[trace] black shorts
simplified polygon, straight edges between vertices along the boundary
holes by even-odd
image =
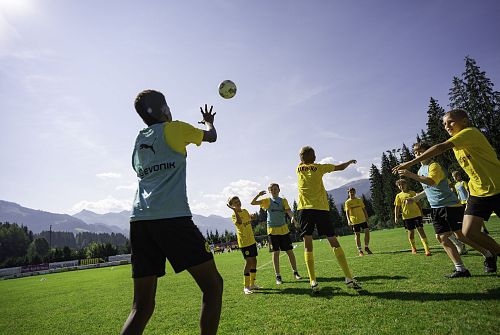
[[[419,217],[416,217],[408,219],[403,219],[404,226],[406,230],[413,230],[418,227],[418,228],[422,228],[423,226],[423,221],[421,216],[417,216]]]
[[[312,209],[304,209],[299,211],[300,222],[301,228],[301,232],[300,236],[303,237],[306,235],[313,235],[314,229],[316,226],[319,236],[324,235],[328,237],[335,236],[334,226],[329,211]]]
[[[258,255],[256,243],[252,244],[252,245],[244,247],[240,249],[242,253],[244,258],[253,257],[257,257]]]
[[[138,278],[155,275],[159,277],[165,275],[165,264],[167,258],[175,272],[178,273],[193,266],[201,264],[214,258],[213,257],[209,245],[197,227],[193,222],[191,217],[179,217],[173,218],[154,220],[135,221],[130,223],[130,233],[132,272],[132,278]]]
[[[469,196],[466,207],[465,211],[465,215],[470,215],[480,217],[487,221],[488,221],[490,216],[494,211],[500,218],[500,193],[493,196],[483,197]]]
[[[368,227],[367,222],[362,222],[364,223],[355,224],[351,226],[354,232],[361,232],[362,228],[364,231],[364,229],[368,229]]]
[[[292,250],[294,248],[293,247],[289,233],[288,233],[284,235],[268,235],[269,247],[269,248],[271,252]]]
[[[431,216],[434,228],[436,234],[442,234],[447,232],[451,232],[461,230],[464,212],[463,206],[459,206],[457,207],[451,207],[433,208],[431,211]]]

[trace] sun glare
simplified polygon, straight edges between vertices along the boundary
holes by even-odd
[[[24,14],[28,12],[32,9],[33,4],[33,0],[0,0],[0,14],[5,15],[20,15]]]

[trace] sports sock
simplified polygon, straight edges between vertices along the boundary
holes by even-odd
[[[421,241],[424,247],[425,252],[429,252],[429,248],[427,240],[427,238],[421,238]]]
[[[339,264],[343,272],[345,277],[352,280],[352,274],[347,263],[347,258],[346,260],[345,254],[341,246],[336,248],[334,246],[333,250]]]
[[[258,270],[254,269],[250,269],[250,286],[253,286],[255,284],[256,276],[256,271]]]
[[[462,263],[464,262],[459,262],[461,263],[455,263],[454,265],[456,269],[456,271],[462,272],[466,270],[466,268],[464,264]]]
[[[493,257],[493,254],[488,250],[487,249],[484,255],[484,257]]]
[[[275,275],[276,277],[281,276],[279,272],[278,271]]]
[[[415,239],[413,239],[409,238],[409,242],[410,242],[412,248],[415,249],[416,249]]]
[[[310,280],[311,283],[316,280],[315,270],[314,265],[314,259],[313,252],[304,252],[305,259],[306,265]]]
[[[245,287],[249,287],[250,285],[250,273],[244,273],[244,285]]]

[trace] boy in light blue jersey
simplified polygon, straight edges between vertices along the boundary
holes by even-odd
[[[455,271],[445,277],[450,278],[471,277],[470,273],[463,263],[456,247],[449,238],[451,235],[455,235],[459,240],[470,245],[485,255],[486,250],[465,238],[461,231],[464,210],[455,194],[449,187],[445,173],[439,164],[428,159],[421,162],[421,166],[418,172],[418,175],[404,169],[398,171],[401,176],[404,176],[420,182],[424,191],[406,200],[410,202],[426,197],[431,207],[431,214],[437,240],[438,240],[455,266]],[[431,146],[421,142],[413,144],[413,151],[417,158]]]
[[[147,90],[139,93],[135,101],[135,109],[148,127],[140,131],[136,139],[132,157],[132,164],[138,178],[138,187],[134,201],[130,226],[130,238],[132,253],[132,275],[134,279],[134,297],[132,310],[122,329],[121,334],[142,334],[155,308],[155,299],[158,277],[165,275],[165,263],[167,258],[176,273],[187,270],[195,280],[202,292],[202,304],[200,320],[200,334],[216,334],[220,317],[222,302],[223,281],[216,267],[208,244],[199,230],[193,223],[186,192],[186,147],[190,142],[199,145],[203,142],[215,142],[217,134],[213,124],[215,113],[205,105],[204,109],[200,107],[206,129],[202,130],[180,121],[172,121],[172,116],[163,94],[157,91]]]
[[[286,199],[279,197],[280,190],[279,185],[275,183],[271,183],[268,188],[271,197],[258,200],[261,196],[266,195],[266,191],[261,191],[251,202],[252,205],[258,205],[267,211],[267,230],[270,250],[273,254],[273,264],[275,272],[277,285],[282,284],[282,278],[280,272],[280,267],[279,263],[280,251],[286,251],[295,279],[300,280],[301,278],[298,272],[288,225],[284,216],[288,216],[293,224],[295,223],[293,214]]]

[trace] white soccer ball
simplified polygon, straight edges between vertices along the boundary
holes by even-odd
[[[220,96],[226,99],[229,99],[235,96],[237,90],[236,86],[234,82],[230,80],[225,80],[219,84],[219,92]]]

